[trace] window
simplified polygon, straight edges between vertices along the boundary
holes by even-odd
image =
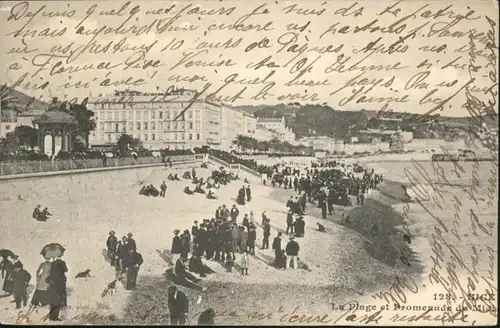
[[[128,114],[128,119],[133,120],[133,111],[129,111]]]
[[[185,138],[185,136],[183,132],[181,135],[181,139],[184,140]]]
[[[111,120],[111,112],[106,112],[106,120],[109,120],[107,121]]]
[[[168,130],[172,129],[171,128],[171,124],[169,123],[167,123],[165,128]]]
[[[160,120],[160,122],[158,122],[158,128],[159,130],[163,129],[163,124]]]
[[[141,130],[141,124],[142,123],[138,122],[136,124],[136,130]]]
[[[155,126],[156,128],[155,123],[156,122],[152,122],[151,125],[151,129],[154,130],[155,130]]]
[[[148,128],[148,123],[146,122],[144,122],[144,130],[147,130]]]
[[[129,121],[128,124],[128,128],[127,129],[128,131],[132,131],[133,129],[133,123]]]
[[[119,112],[115,111],[117,112],[114,112],[114,120],[117,121],[119,120]]]
[[[174,140],[177,140],[178,138],[177,134],[174,134]]]
[[[161,110],[159,113],[159,119],[163,119],[163,113]]]
[[[200,140],[200,134],[198,132],[197,136],[197,140]]]
[[[152,140],[155,140],[155,134],[152,134]]]
[[[165,113],[166,115],[166,119],[170,119],[170,111],[166,111]]]
[[[136,120],[140,120],[140,116],[141,112],[139,111],[137,111],[136,110],[135,115]]]
[[[189,123],[189,129],[193,129],[193,123]]]
[[[180,129],[184,129],[184,123],[181,123],[180,125]]]
[[[144,140],[148,140],[148,134],[144,134]]]
[[[189,140],[192,140],[193,135],[190,133],[189,136]]]
[[[148,111],[143,111],[143,120],[147,120],[149,118],[148,115]]]
[[[118,133],[119,131],[119,125],[117,122],[115,125],[115,132]]]
[[[178,123],[174,123],[174,130],[177,130],[178,128]]]
[[[154,121],[156,118],[156,111],[152,111],[151,114],[152,112],[152,117],[151,117]]]
[[[106,135],[108,136],[108,141],[111,141],[111,134]]]
[[[188,113],[188,118],[191,119],[193,118],[193,113],[194,112],[190,111]]]

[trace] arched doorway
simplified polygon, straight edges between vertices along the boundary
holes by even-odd
[[[43,143],[44,147],[43,152],[48,156],[52,156],[52,136],[49,134],[48,134],[44,136]]]

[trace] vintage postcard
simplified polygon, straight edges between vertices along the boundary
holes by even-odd
[[[493,0],[285,1],[220,0],[168,1],[0,1],[0,323],[24,325],[190,325],[465,326],[496,325],[498,297],[498,2]]]

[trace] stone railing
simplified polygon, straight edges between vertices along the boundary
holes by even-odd
[[[76,170],[80,170],[102,168],[122,167],[140,165],[158,165],[162,164],[162,159],[154,157],[139,157],[135,159],[132,157],[124,157],[120,158],[92,159],[59,160],[49,161],[33,161],[11,162],[0,162],[0,176],[8,176],[22,174]],[[193,161],[194,159],[193,155],[183,155],[181,156],[170,156],[172,163],[179,162]]]

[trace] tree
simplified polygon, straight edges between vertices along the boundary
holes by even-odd
[[[77,132],[74,137],[81,136],[85,143],[85,145],[89,145],[89,132],[95,130],[96,126],[96,122],[94,117],[95,113],[87,108],[86,103],[86,98],[81,104],[75,103],[69,103],[66,101],[59,101],[57,97],[54,97],[49,105],[49,110],[63,111],[71,115],[76,118],[77,124]],[[72,141],[75,142],[75,139]]]
[[[28,126],[17,126],[14,131],[7,134],[4,143],[5,147],[11,150],[19,149],[17,148],[21,147],[29,147],[32,151],[35,146],[39,145],[38,144],[38,130],[32,127]]]
[[[116,145],[117,148],[121,155],[124,156],[129,153],[131,148],[132,149],[138,151],[142,148],[142,142],[138,139],[128,134],[121,134],[118,139]]]

